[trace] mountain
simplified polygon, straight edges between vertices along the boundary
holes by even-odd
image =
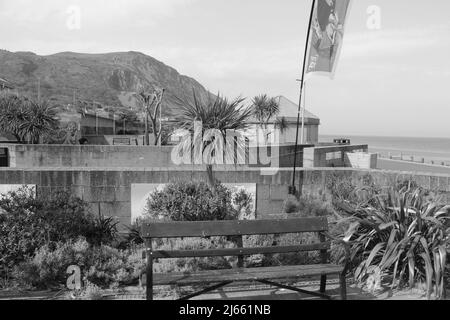
[[[19,93],[32,97],[37,97],[39,82],[42,97],[59,105],[62,112],[75,112],[82,102],[95,109],[102,108],[106,111],[118,111],[131,108],[137,111],[138,105],[133,95],[141,86],[166,89],[166,97],[163,104],[164,115],[169,116],[175,113],[180,103],[178,98],[183,99],[191,97],[193,89],[204,97],[210,94],[199,82],[191,78],[180,74],[173,68],[149,56],[136,52],[130,52],[99,54],[87,54],[67,52],[44,56],[40,56],[30,52],[11,52],[0,49],[0,77],[8,80],[18,89]],[[72,105],[75,97],[76,106]],[[93,106],[97,104],[104,107]]]

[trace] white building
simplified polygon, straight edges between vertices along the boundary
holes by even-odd
[[[275,144],[295,144],[296,140],[298,111],[298,105],[283,96],[280,96],[275,98],[277,99],[279,104],[280,112],[277,116],[269,120],[269,124],[266,133],[262,131],[260,123],[255,119],[252,120],[249,132],[253,132],[253,134],[248,134],[249,139],[253,141],[257,140],[255,132],[259,127],[259,141],[264,141],[264,135],[268,134],[268,141]],[[319,133],[320,119],[309,111],[305,110],[305,126],[304,130],[305,144],[317,144],[319,141]],[[288,128],[283,132],[275,133],[275,125],[278,119],[284,118],[285,118],[288,124]],[[298,139],[300,145],[301,142],[301,121],[300,123]]]

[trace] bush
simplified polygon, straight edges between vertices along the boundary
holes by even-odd
[[[187,221],[205,221],[228,220],[237,219],[239,212],[232,207],[232,192],[221,184],[217,184],[215,192],[204,182],[177,182],[166,186],[162,191],[156,191],[150,195],[147,203],[146,212],[146,216],[154,220]]]
[[[352,261],[356,280],[362,283],[366,281],[373,283],[381,283],[386,280],[391,280],[391,289],[401,287],[407,284],[412,288],[417,281],[427,283],[427,295],[429,299],[434,286],[437,297],[443,297],[444,292],[447,256],[447,249],[450,243],[449,232],[450,206],[444,206],[442,202],[435,200],[426,192],[421,189],[412,190],[408,187],[399,191],[394,188],[383,194],[375,196],[374,201],[356,207],[343,221],[350,224],[348,231],[342,236],[352,241]]]
[[[35,251],[45,245],[60,242],[66,242],[82,236],[87,238],[90,243],[96,244],[112,242],[117,233],[116,224],[110,219],[100,218],[94,218],[89,212],[87,203],[65,191],[57,192],[49,197],[35,197],[34,191],[29,188],[23,188],[18,191],[10,192],[0,199],[0,277],[7,279],[12,267],[24,261],[34,255]]]
[[[58,243],[54,246],[50,245],[46,245],[40,248],[36,253],[34,257],[16,267],[14,271],[14,276],[20,285],[33,288],[46,289],[58,287],[66,283],[67,276],[66,271],[69,266],[76,265],[81,268],[84,282],[93,284],[103,288],[126,284],[137,283],[140,275],[145,267],[145,263],[142,258],[142,250],[133,251],[129,250],[119,250],[106,246],[91,246],[86,240],[82,238],[76,241],[69,241],[65,243]]]
[[[236,265],[237,261],[237,257],[209,257],[207,258],[190,258],[168,259],[160,259],[155,262],[154,269],[156,273],[187,272],[193,272],[205,270],[224,269],[229,269]],[[231,248],[235,248],[236,246],[233,242],[229,241],[224,237],[215,237],[208,239],[197,238],[181,239],[170,239],[160,240],[156,246],[156,250],[197,250]]]

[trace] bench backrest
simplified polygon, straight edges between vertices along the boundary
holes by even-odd
[[[280,234],[309,233],[318,233],[328,231],[328,223],[327,218],[303,218],[299,219],[269,220],[223,221],[199,222],[178,222],[156,223],[147,223],[143,225],[142,230],[143,238],[145,238],[149,249],[152,253],[153,258],[207,257],[220,256],[236,256],[260,254],[283,253],[288,253],[304,251],[323,251],[330,248],[330,243],[325,241],[324,237],[320,236],[320,242],[313,244],[300,244],[289,246],[285,246],[253,248],[242,248],[242,244],[236,249],[185,250],[181,251],[152,251],[152,239],[177,238],[189,238],[227,236],[259,235]]]

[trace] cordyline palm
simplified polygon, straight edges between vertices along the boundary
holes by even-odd
[[[280,111],[279,104],[276,98],[270,98],[265,94],[254,97],[252,102],[253,114],[260,124],[264,134],[264,141],[267,145],[268,137],[268,126],[270,119],[278,115]]]
[[[185,135],[176,148],[177,154],[190,154],[194,150],[202,154],[194,154],[194,157],[201,157],[202,161],[207,161],[207,175],[209,186],[215,190],[216,181],[213,172],[213,164],[222,164],[223,157],[220,155],[224,153],[226,163],[235,162],[234,150],[236,139],[227,139],[227,134],[231,133],[235,136],[239,136],[240,132],[248,128],[248,121],[252,115],[252,110],[242,105],[245,99],[239,97],[231,101],[223,97],[219,94],[215,97],[209,96],[203,99],[193,91],[193,101],[182,101],[182,106],[176,124],[178,128],[186,130],[189,134]],[[201,124],[201,134],[194,134],[195,128],[195,123]],[[241,139],[237,139],[237,148],[241,150],[245,148],[244,144]],[[226,150],[233,150],[233,152],[226,152]]]
[[[27,109],[24,121],[20,125],[20,129],[23,137],[25,137],[29,142],[33,144],[37,144],[40,142],[40,138],[47,136],[54,132],[58,127],[59,121],[57,117],[57,111],[56,107],[52,106],[46,101],[42,102],[30,101],[27,104]]]
[[[13,135],[19,143],[23,143],[25,138],[23,134],[23,130],[21,129],[21,125],[26,121],[27,113],[26,103],[25,99],[16,96],[10,95],[4,95],[0,97],[0,131]]]

